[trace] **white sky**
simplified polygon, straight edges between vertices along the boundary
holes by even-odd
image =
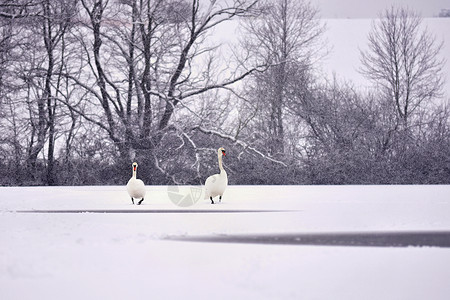
[[[376,17],[384,10],[392,5],[408,7],[420,13],[424,17],[430,17],[437,16],[442,8],[450,9],[450,0],[378,0],[374,1],[360,0],[310,0],[313,5],[317,6],[320,9],[322,18],[371,18]]]
[[[331,47],[331,51],[327,57],[321,62],[323,72],[331,77],[334,73],[341,79],[351,80],[356,86],[363,88],[367,88],[372,85],[357,70],[361,66],[360,59],[360,49],[365,50],[368,44],[367,37],[371,29],[373,19],[335,19],[331,18],[323,21],[327,23],[327,29],[324,35],[325,40],[328,42],[328,46]],[[423,18],[423,25],[431,33],[436,36],[437,42],[444,41],[444,45],[439,56],[446,60],[446,64],[443,67],[443,74],[445,81],[443,92],[447,95],[446,100],[450,94],[450,29],[450,18]]]

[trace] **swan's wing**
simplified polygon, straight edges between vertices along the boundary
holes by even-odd
[[[215,175],[210,176],[206,179],[205,184],[206,189],[216,182],[218,180],[219,174],[215,174]]]
[[[209,198],[211,195],[211,194],[214,184],[218,179],[219,174],[215,174],[215,175],[210,176],[206,179],[205,184],[205,199]]]

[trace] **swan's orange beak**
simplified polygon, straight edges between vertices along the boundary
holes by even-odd
[[[225,150],[222,150],[222,153],[225,157],[226,155]]]
[[[133,169],[135,172],[136,170],[136,166],[134,164]]]

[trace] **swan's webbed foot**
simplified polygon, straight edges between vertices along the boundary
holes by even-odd
[[[131,198],[132,204],[134,204],[134,200],[132,196]]]
[[[138,205],[142,205],[141,204],[144,200],[144,198],[142,198],[138,203]]]
[[[211,197],[210,196],[211,204],[214,204],[213,198]]]

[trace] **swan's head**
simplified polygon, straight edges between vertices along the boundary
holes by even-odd
[[[132,165],[133,167],[133,171],[136,171],[137,170],[138,164],[135,162],[134,161]]]
[[[226,153],[224,148],[222,147],[218,149],[218,155],[222,156],[226,156]]]

